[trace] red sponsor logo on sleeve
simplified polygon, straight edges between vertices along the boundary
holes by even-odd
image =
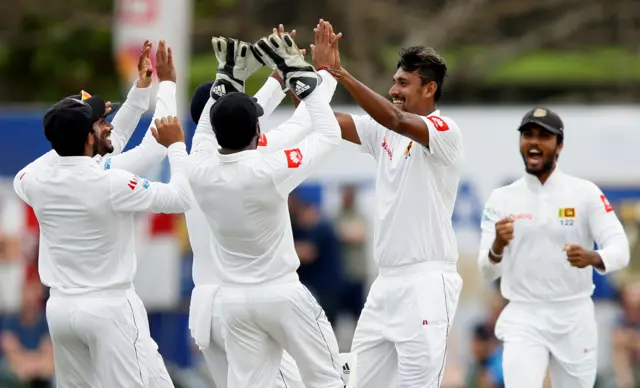
[[[288,168],[298,168],[302,163],[303,156],[300,150],[296,148],[296,149],[285,150],[284,152],[286,156]]]
[[[134,176],[129,180],[128,185],[128,187],[132,190],[134,190],[136,187],[139,181],[139,177],[138,176]]]
[[[258,141],[258,147],[263,147],[267,146],[267,139],[265,134],[260,134]]]
[[[604,194],[602,194],[601,193],[600,198],[604,206],[606,213],[611,212],[614,210],[612,206]]]
[[[437,131],[441,131],[442,132],[450,130],[446,122],[441,118],[437,116],[428,116],[427,118],[434,126]]]

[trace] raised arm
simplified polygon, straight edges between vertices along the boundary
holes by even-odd
[[[138,79],[129,92],[123,105],[118,111],[112,121],[113,129],[111,133],[111,139],[114,150],[111,154],[115,155],[119,154],[123,151],[132,135],[139,122],[141,117],[148,108],[150,99],[152,78],[152,68],[150,56],[152,45],[151,41],[145,41],[137,66],[138,72]]]
[[[209,112],[215,101],[230,92],[244,92],[244,81],[263,65],[254,56],[250,44],[235,39],[214,37],[212,41],[213,49],[218,62],[216,77],[211,89],[211,96],[207,102],[199,119],[193,139],[190,158],[196,163],[208,159],[218,151],[218,143],[211,125]],[[257,94],[264,105],[261,105],[266,112],[265,106],[270,107],[271,111],[278,105],[284,96],[279,84],[267,80],[264,86]]]
[[[171,170],[171,181],[166,184],[155,182],[151,182],[136,175],[122,170],[110,170],[110,197],[112,208],[117,212],[145,212],[150,211],[156,213],[182,213],[190,209],[193,198],[187,176],[187,156],[183,133],[177,116],[154,121],[157,131],[153,136],[157,136],[158,142],[168,147],[168,152]]]
[[[265,168],[270,168],[276,188],[280,195],[285,197],[312,173],[322,161],[327,154],[340,144],[340,136],[339,125],[329,105],[329,100],[335,88],[330,84],[337,82],[327,73],[329,77],[310,95],[303,100],[312,122],[312,133],[291,148],[269,154],[266,160]],[[323,70],[319,73],[327,72]]]
[[[293,115],[286,121],[275,128],[261,135],[258,149],[267,152],[272,152],[295,146],[312,132],[312,121],[305,102],[300,102]],[[326,71],[321,71],[317,74],[321,76],[323,84],[330,89],[321,93],[328,93],[329,99],[329,103],[335,91],[337,83],[331,74]]]
[[[339,125],[329,105],[330,100],[335,89],[335,79],[325,70],[316,73],[311,65],[306,62],[300,52],[292,38],[287,34],[283,36],[273,34],[267,38],[263,38],[253,47],[257,55],[270,67],[277,68],[284,74],[286,83],[296,96],[304,102],[310,117],[313,128],[313,132],[292,148],[270,154],[265,159],[263,167],[266,173],[272,177],[277,191],[281,196],[285,197],[306,178],[310,175],[328,153],[340,143]],[[315,56],[317,63],[330,54],[328,35],[321,43],[316,45]]]
[[[159,81],[154,115],[152,119],[152,123],[146,133],[140,145],[124,153],[103,159],[103,164],[105,169],[122,169],[140,175],[148,173],[151,169],[159,165],[167,154],[167,148],[159,144],[154,137],[151,130],[156,119],[164,117],[177,116],[176,86],[176,81],[177,77],[172,55],[172,50],[165,45],[164,41],[160,41],[156,55],[156,71]]]

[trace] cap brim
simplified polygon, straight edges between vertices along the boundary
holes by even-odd
[[[521,131],[532,125],[536,125],[551,133],[558,135],[562,134],[562,131],[552,127],[546,124],[536,120],[530,120],[518,127],[518,131]]]

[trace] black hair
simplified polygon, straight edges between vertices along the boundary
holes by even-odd
[[[52,147],[56,152],[60,156],[64,157],[73,156],[83,156],[85,151],[85,146],[87,139],[86,134],[84,137],[76,136],[75,138],[57,139],[55,138],[50,141]]]
[[[259,124],[257,120],[254,122],[249,122],[246,118],[236,119],[234,123],[228,122],[221,128],[216,128],[212,115],[215,104],[211,108],[210,113],[210,117],[212,124],[213,130],[220,147],[232,150],[240,150],[245,148],[250,145],[255,136],[259,133]]]
[[[397,69],[401,67],[404,71],[413,72],[417,71],[422,81],[423,85],[432,81],[436,83],[437,89],[434,98],[436,102],[440,99],[445,76],[447,72],[447,67],[443,58],[432,48],[421,46],[414,46],[400,51],[400,58],[397,63]]]

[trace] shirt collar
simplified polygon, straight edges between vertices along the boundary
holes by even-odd
[[[438,109],[428,115],[427,116],[427,117],[432,116],[440,116],[440,110]]]
[[[219,160],[223,163],[231,163],[246,159],[251,159],[259,156],[260,155],[259,151],[255,150],[246,150],[229,154],[225,154],[219,153]]]
[[[525,181],[528,187],[532,189],[535,192],[539,192],[543,190],[551,190],[559,184],[563,175],[562,170],[561,172],[557,165],[554,170],[543,185],[540,181],[535,175],[529,174],[525,174]]]
[[[60,157],[58,161],[58,165],[67,166],[81,166],[83,165],[98,166],[98,164],[94,158],[87,156],[69,156],[67,157]]]

